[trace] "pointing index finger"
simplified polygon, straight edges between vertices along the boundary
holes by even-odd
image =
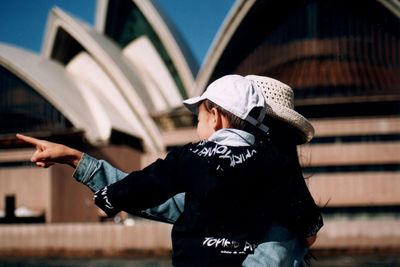
[[[23,141],[31,144],[35,146],[39,145],[40,141],[41,140],[31,137],[20,134],[16,134],[17,139],[19,139]]]

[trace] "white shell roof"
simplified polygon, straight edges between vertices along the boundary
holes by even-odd
[[[99,101],[92,91],[82,92],[73,81],[73,77],[65,71],[64,67],[55,62],[47,60],[42,57],[27,51],[11,46],[0,44],[0,64],[28,84],[35,90],[52,104],[56,108],[78,129],[84,130],[87,138],[91,143],[96,144],[103,143],[107,141],[111,131],[110,127],[105,127],[105,123],[108,119],[103,112],[98,112]]]
[[[141,126],[140,122],[116,87],[114,83],[98,64],[91,58],[89,54],[85,52],[81,52],[70,61],[66,67],[66,71],[74,76],[74,81],[79,89],[85,94],[88,92],[95,95],[97,99],[93,108],[102,117],[104,122],[103,127],[107,128],[111,128],[146,139],[147,134]],[[145,141],[150,142],[150,140],[146,140]]]
[[[70,16],[58,8],[54,8],[49,18],[47,31],[42,53],[44,57],[50,59],[53,50],[57,33],[60,28],[64,30],[82,46],[86,50],[88,55],[92,58],[94,63],[102,69],[104,74],[110,78],[122,97],[136,117],[139,123],[138,127],[143,128],[146,134],[141,136],[144,140],[150,150],[160,151],[164,150],[159,131],[149,114],[149,110],[157,110],[154,101],[145,89],[145,86],[139,77],[141,73],[131,65],[127,63],[127,61],[119,48],[107,38],[103,36],[85,24]],[[107,90],[106,87],[101,90]]]
[[[140,74],[143,83],[154,104],[156,111],[161,111],[182,106],[182,102],[183,100],[175,83],[163,61],[150,41],[146,36],[142,36],[129,43],[122,51],[122,53],[126,60],[131,64],[134,69],[137,69]]]
[[[161,41],[168,53],[177,70],[179,76],[183,83],[187,95],[192,95],[194,90],[194,76],[188,64],[189,55],[183,53],[185,49],[177,42],[178,36],[175,36],[157,10],[152,1],[148,0],[145,1],[141,0],[132,0],[146,18],[151,25],[153,29],[159,37]],[[106,22],[106,13],[109,0],[97,0],[96,21],[96,30],[103,33]]]
[[[94,144],[103,144],[108,142],[113,129],[141,138],[147,151],[154,152],[164,151],[161,135],[150,114],[167,112],[182,105],[182,97],[172,76],[167,67],[149,39],[143,36],[131,42],[121,50],[115,43],[101,33],[105,25],[108,0],[99,0],[96,17],[96,30],[58,8],[53,8],[48,18],[46,34],[43,42],[42,57],[27,51],[6,45],[0,47],[1,64],[27,83],[52,104],[56,108],[77,128],[83,130],[87,139]],[[135,5],[140,9],[159,37],[175,66],[188,96],[194,91],[194,82],[193,75],[183,51],[172,32],[151,1],[134,1]],[[83,49],[64,65],[55,61],[51,58],[55,48],[57,35],[61,31],[67,33],[69,37],[80,45]]]

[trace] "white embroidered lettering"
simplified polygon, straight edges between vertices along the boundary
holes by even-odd
[[[203,240],[203,245],[207,245],[206,244],[211,238],[210,237],[206,237],[204,241]]]
[[[215,144],[213,147],[205,147],[194,149],[190,149],[190,151],[197,155],[201,157],[211,157],[217,155],[222,159],[229,159],[230,161],[230,166],[233,167],[237,165],[237,164],[241,164],[252,157],[258,151],[254,150],[250,150],[248,149],[243,153],[237,154],[233,154],[232,150],[227,146]],[[202,145],[204,143],[199,143],[198,146]]]

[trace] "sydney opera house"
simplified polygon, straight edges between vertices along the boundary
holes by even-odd
[[[62,166],[45,169],[36,168],[29,161],[33,149],[15,139],[15,133],[19,132],[73,146],[105,160],[127,172],[143,167],[172,148],[196,140],[193,117],[182,107],[182,99],[200,94],[213,79],[229,73],[266,75],[285,82],[294,88],[296,110],[311,119],[317,134],[310,143],[298,148],[308,186],[318,204],[322,207],[325,221],[315,248],[323,250],[400,250],[400,2],[396,0],[334,1],[301,0],[288,3],[284,1],[236,0],[215,37],[204,62],[200,68],[176,30],[153,1],[131,0],[97,0],[95,26],[90,26],[59,8],[52,9],[49,15],[41,53],[36,54],[5,43],[0,44],[0,194],[0,217],[6,218],[7,204],[15,207],[14,215],[17,219],[21,210],[29,211],[29,216],[41,218],[42,224],[0,224],[0,241],[0,252],[21,247],[34,250],[39,244],[29,240],[46,236],[60,249],[68,249],[71,241],[80,238],[84,248],[86,237],[93,237],[98,231],[114,233],[100,237],[109,246],[95,249],[133,249],[143,247],[169,248],[169,225],[140,221],[133,226],[127,226],[124,233],[108,223],[99,223],[103,218],[93,203],[91,193],[71,178],[72,170]],[[151,231],[159,236],[131,243],[114,238],[133,237]],[[44,242],[39,249],[47,249]]]

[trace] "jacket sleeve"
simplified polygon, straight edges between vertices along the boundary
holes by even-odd
[[[155,207],[144,210],[139,211],[134,213],[134,215],[153,220],[167,223],[174,224],[182,213],[184,209],[184,201],[185,193],[180,193],[169,199],[167,201]]]
[[[126,177],[128,173],[123,172],[113,166],[106,161],[96,159],[87,154],[84,154],[81,159],[73,175],[74,178],[78,181],[89,187],[93,192],[97,191],[106,186],[114,183]],[[155,207],[136,212],[134,215],[157,221],[168,223],[174,223],[183,211],[184,205],[184,193],[181,193],[169,199],[165,202]]]
[[[288,267],[303,266],[304,257],[308,251],[308,248],[304,246],[296,236],[284,227],[277,225],[272,225],[265,234],[263,242],[257,246],[253,254],[248,255],[242,264],[245,267],[262,267],[266,266],[283,267]]]
[[[95,204],[105,211],[108,216],[112,216],[121,211],[125,211],[131,213],[136,213],[139,211],[160,205],[170,198],[183,191],[179,177],[181,177],[179,170],[179,161],[180,149],[168,153],[165,159],[158,159],[158,160],[142,170],[131,173],[123,179],[101,189],[95,193]]]
[[[77,181],[82,183],[88,187],[94,192],[106,186],[116,182],[124,178],[128,173],[123,172],[116,168],[106,161],[102,160],[98,160],[94,158],[89,155],[84,153],[78,165],[73,174],[73,176]]]

